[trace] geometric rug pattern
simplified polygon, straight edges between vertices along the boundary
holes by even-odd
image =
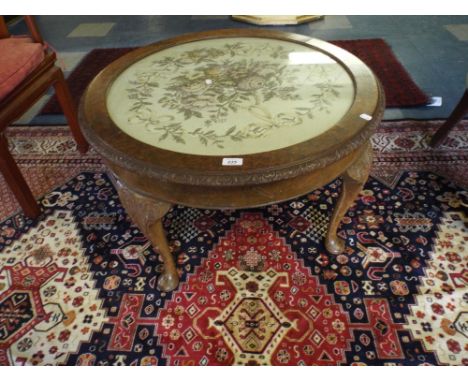
[[[197,210],[175,205],[163,221],[181,278],[180,286],[174,292],[162,293],[155,288],[162,265],[161,258],[127,216],[109,179],[103,170],[78,168],[68,180],[46,193],[40,200],[44,213],[35,222],[16,212],[0,222],[0,365],[408,365],[468,365],[468,194],[462,186],[434,172],[393,167],[393,175],[388,169],[379,173],[378,160],[390,160],[395,129],[402,131],[408,127],[398,123],[378,132],[374,144],[376,155],[372,175],[340,226],[339,235],[346,240],[346,251],[340,256],[328,255],[320,238],[338,197],[341,184],[339,179],[303,197],[267,207],[247,210]],[[398,155],[403,163],[421,157],[414,140],[401,132]],[[434,168],[443,165],[435,160],[446,155],[457,156],[459,168],[463,168],[467,148],[456,138],[459,149],[447,154],[441,151],[431,159]],[[96,166],[88,156],[84,160]]]

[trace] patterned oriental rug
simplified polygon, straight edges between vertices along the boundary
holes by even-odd
[[[430,99],[414,82],[408,73],[398,60],[388,44],[383,39],[365,39],[363,40],[339,40],[330,42],[354,54],[366,63],[375,73],[383,85],[386,96],[386,107],[406,107],[426,105]],[[87,55],[73,71],[67,79],[74,100],[78,103],[87,86],[96,75],[109,64],[125,54],[133,50],[135,48],[113,48],[111,49],[94,49]],[[54,95],[40,112],[43,114],[63,114],[61,109]]]
[[[371,177],[340,228],[340,235],[348,241],[345,254],[329,257],[321,243],[341,185],[339,179],[299,199],[259,209],[214,211],[175,207],[167,214],[164,225],[181,273],[181,284],[175,292],[161,294],[154,288],[162,265],[157,253],[127,216],[95,152],[79,157],[65,128],[12,128],[8,131],[12,150],[36,194],[46,193],[40,200],[44,213],[37,222],[16,214],[4,182],[0,182],[2,217],[0,225],[0,365],[428,365],[468,365],[468,171],[468,121],[454,131],[446,145],[432,151],[427,149],[427,138],[441,122],[385,122],[373,139],[375,158]]]

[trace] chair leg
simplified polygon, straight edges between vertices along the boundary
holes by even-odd
[[[41,211],[31,191],[8,149],[8,144],[6,138],[3,133],[0,133],[0,171],[3,175],[6,181],[22,208],[25,215],[31,218],[36,218],[40,215]]]
[[[468,90],[466,90],[464,94],[452,113],[442,126],[438,129],[432,138],[430,142],[430,146],[435,148],[441,144],[446,138],[455,125],[468,113]]]
[[[67,84],[61,70],[57,71],[57,81],[53,84],[56,92],[57,98],[61,106],[65,116],[68,122],[73,136],[77,144],[78,150],[82,153],[87,152],[89,146],[80,129],[78,121],[76,109],[72,100],[70,92]]]

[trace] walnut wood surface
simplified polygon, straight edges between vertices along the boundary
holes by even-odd
[[[324,168],[315,170],[295,177],[274,182],[243,186],[214,186],[208,185],[202,186],[184,185],[146,176],[136,172],[128,170],[116,164],[106,160],[106,164],[119,179],[129,187],[138,191],[143,195],[155,197],[162,201],[172,204],[179,204],[196,208],[215,209],[238,208],[250,208],[263,206],[288,200],[301,196],[322,186],[333,180],[342,174],[350,164],[354,162],[361,154],[366,144],[345,157]]]
[[[150,241],[155,246],[155,250],[160,254],[164,262],[164,270],[158,280],[158,289],[166,292],[174,289],[178,286],[179,278],[175,263],[169,248],[162,224],[162,219],[166,213],[170,210],[171,205],[157,200],[153,198],[144,196],[130,189],[118,179],[114,179],[114,184],[118,192],[120,199],[128,214],[134,222]]]
[[[178,275],[163,232],[161,218],[173,203],[200,208],[250,208],[288,200],[305,194],[326,184],[342,174],[343,178],[342,192],[332,217],[325,242],[327,250],[336,255],[344,250],[344,241],[336,234],[342,218],[361,190],[368,176],[373,153],[368,139],[381,120],[384,109],[384,94],[378,81],[367,66],[355,57],[341,49],[330,44],[304,36],[275,31],[240,29],[195,33],[163,41],[131,52],[104,69],[89,86],[81,101],[79,114],[81,126],[90,142],[103,156],[106,163],[117,180],[117,188],[123,204],[134,221],[159,250],[165,262],[165,271],[160,278],[159,289],[168,291],[177,287]],[[240,168],[221,168],[222,157],[183,154],[164,150],[142,143],[128,136],[112,122],[106,108],[106,94],[114,79],[132,63],[159,50],[186,42],[225,36],[249,36],[279,39],[312,46],[336,60],[345,68],[353,79],[355,90],[354,102],[346,115],[330,130],[317,137],[293,146],[265,153],[243,155],[244,165]],[[370,118],[361,118],[361,114],[367,114]]]
[[[297,176],[325,166],[338,160],[356,149],[367,141],[376,127],[383,111],[383,94],[377,80],[370,69],[356,57],[344,50],[329,43],[305,36],[276,31],[255,29],[228,29],[189,34],[166,40],[130,52],[108,66],[91,82],[81,101],[79,119],[85,135],[97,150],[109,160],[129,170],[170,182],[197,185],[209,185],[228,186],[267,183]],[[250,36],[287,41],[311,47],[329,56],[343,66],[353,79],[355,97],[352,105],[348,112],[334,127],[317,137],[282,149],[250,155],[243,155],[243,166],[234,168],[222,166],[222,156],[189,155],[161,149],[141,142],[129,136],[116,126],[110,117],[107,108],[107,91],[118,76],[133,63],[153,53],[178,44],[207,39]],[[371,116],[372,120],[368,121],[360,117],[363,113]]]
[[[343,252],[345,248],[345,241],[337,236],[337,231],[341,221],[347,211],[359,194],[368,178],[372,162],[372,148],[369,141],[362,149],[358,157],[346,170],[343,174],[343,184],[340,196],[330,221],[325,242],[325,246],[328,252],[335,254],[339,254]]]

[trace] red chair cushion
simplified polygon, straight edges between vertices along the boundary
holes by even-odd
[[[43,44],[33,42],[31,38],[27,37],[11,37],[9,38],[0,39],[0,101],[4,98],[22,82],[43,60],[45,55]]]

